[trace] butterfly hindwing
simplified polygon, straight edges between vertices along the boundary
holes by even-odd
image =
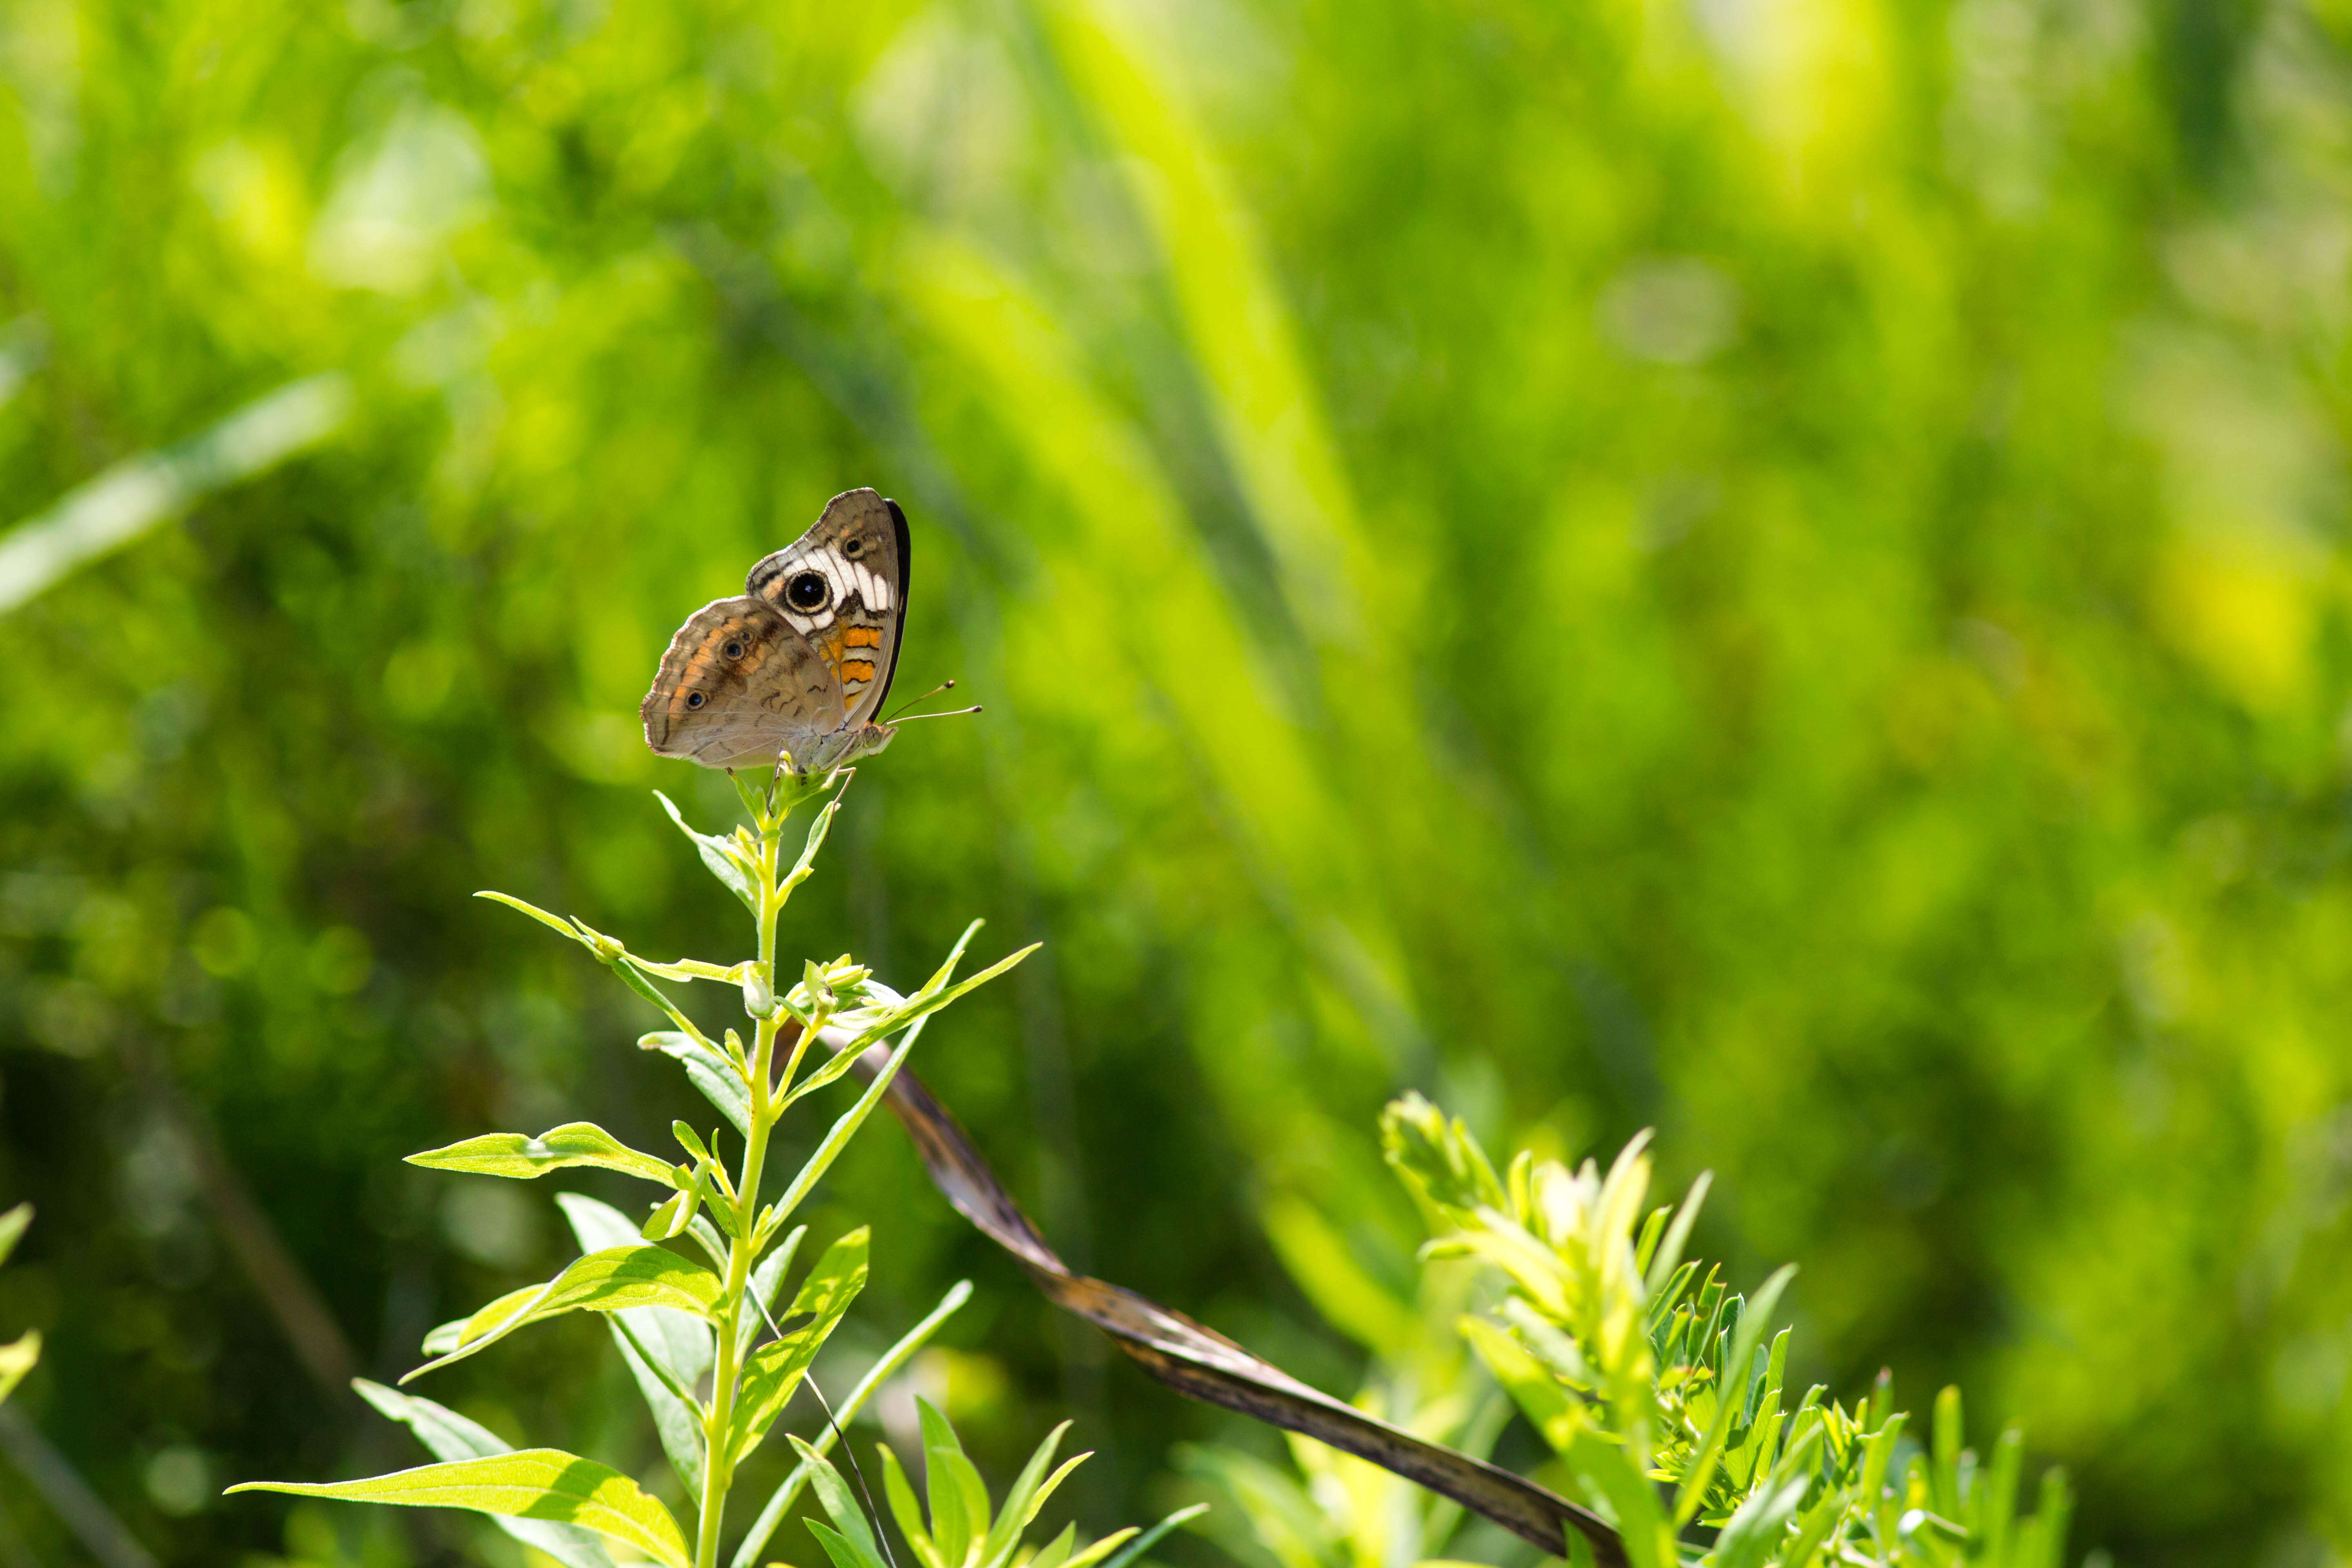
[[[839,679],[806,639],[764,601],[746,596],[714,601],[688,618],[673,638],[641,710],[648,745],[658,754],[685,757],[712,767],[771,765],[781,750],[805,754],[819,739],[841,728],[845,717]]]

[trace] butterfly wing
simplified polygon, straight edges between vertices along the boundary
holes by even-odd
[[[842,686],[834,668],[786,618],[761,598],[746,596],[714,601],[689,617],[674,637],[640,710],[647,743],[657,755],[683,757],[713,768],[773,765],[780,751],[791,751],[799,763],[847,722]]]
[[[768,605],[807,641],[840,683],[845,726],[863,727],[877,713],[894,678],[904,622],[910,567],[910,542],[906,517],[897,503],[864,487],[835,496],[802,539],[758,562],[747,578],[746,592]]]

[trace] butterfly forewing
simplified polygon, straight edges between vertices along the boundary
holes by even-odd
[[[902,510],[870,489],[858,489],[835,496],[814,524],[798,542],[758,562],[747,578],[746,591],[773,606],[832,668],[841,684],[847,722],[861,725],[878,710],[894,673],[904,615],[909,543]]]
[[[746,580],[746,596],[712,602],[688,620],[673,639],[641,710],[648,745],[658,754],[684,757],[711,767],[765,766],[788,751],[796,767],[819,771],[883,749],[894,731],[870,721],[887,695],[895,672],[905,615],[911,544],[903,510],[868,488],[836,495],[802,539],[758,562]]]

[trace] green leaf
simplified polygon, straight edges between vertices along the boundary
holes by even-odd
[[[1482,1207],[1506,1211],[1509,1199],[1486,1156],[1459,1118],[1449,1121],[1443,1111],[1415,1091],[1394,1100],[1385,1109],[1381,1120],[1383,1155],[1417,1194],[1441,1209],[1465,1215]]]
[[[1210,1504],[1202,1502],[1181,1509],[1160,1520],[1104,1564],[1104,1568],[1132,1568],[1145,1553],[1173,1530],[1193,1519],[1209,1511]]]
[[[866,1283],[868,1268],[869,1229],[861,1226],[840,1238],[821,1256],[795,1298],[786,1321],[797,1324],[782,1337],[752,1352],[741,1378],[729,1451],[738,1460],[761,1439],[781,1413],[825,1341]]]
[[[609,1169],[669,1186],[677,1185],[671,1163],[626,1147],[595,1124],[582,1121],[553,1128],[536,1138],[512,1133],[485,1134],[442,1148],[407,1156],[406,1163],[428,1168],[529,1180],[555,1170],[583,1166]]]
[[[893,1448],[886,1442],[876,1445],[884,1475],[886,1500],[904,1536],[924,1568],[946,1568],[928,1531],[917,1500]]]
[[[814,863],[826,838],[832,822],[842,803],[837,799],[829,802],[816,814],[807,835],[803,850],[792,871],[778,884],[779,903],[812,874]]]
[[[0,1215],[0,1263],[5,1263],[30,1224],[34,1215],[34,1207],[30,1202],[21,1202]]]
[[[987,1489],[975,1466],[959,1447],[929,1448],[927,1452],[927,1481],[935,1498],[942,1477],[950,1485],[957,1499],[956,1517],[964,1533],[950,1554],[949,1536],[935,1524],[935,1536],[945,1560],[953,1564],[964,1561],[972,1543],[983,1539],[991,1525],[991,1507]]]
[[[1786,1265],[1770,1276],[1742,1312],[1728,1352],[1721,1366],[1715,1415],[1697,1456],[1678,1489],[1674,1518],[1677,1528],[1688,1522],[1702,1504],[1735,1416],[1742,1410],[1759,1344],[1778,1300],[1797,1270],[1794,1265]]]
[[[688,1385],[672,1383],[654,1359],[651,1347],[641,1343],[622,1311],[606,1315],[606,1325],[646,1405],[666,1455],[689,1497],[701,1496],[707,1460],[703,1416]]]
[[[1218,1487],[1233,1500],[1243,1516],[1242,1528],[1234,1532],[1264,1548],[1281,1568],[1321,1568],[1347,1551],[1343,1531],[1288,1468],[1279,1468],[1256,1457],[1230,1447],[1180,1445],[1174,1455],[1183,1470]]]
[[[1814,1553],[1832,1534],[1845,1519],[1852,1494],[1843,1488],[1834,1488],[1828,1490],[1800,1520],[1791,1543],[1780,1558],[1783,1563],[1810,1564],[1815,1561]],[[1998,1558],[1987,1561],[1999,1563]]]
[[[1934,1405],[1932,1428],[1933,1460],[1930,1469],[1932,1495],[1937,1512],[1957,1521],[1962,1510],[1958,1468],[1962,1439],[1962,1409],[1960,1390],[1956,1386],[1948,1386],[1940,1392]]]
[[[958,1281],[929,1314],[880,1357],[835,1410],[838,1422],[848,1423],[882,1384],[899,1372],[947,1320],[971,1298],[970,1281]],[[808,1479],[805,1464],[797,1467],[771,1496],[740,1545],[730,1568],[754,1568],[772,1537]],[[836,1439],[835,1426],[829,1422],[813,1445],[818,1454],[827,1453]]]
[[[352,1387],[382,1414],[408,1426],[426,1449],[441,1460],[462,1460],[512,1453],[512,1447],[483,1426],[428,1399],[402,1393],[364,1379],[353,1379]],[[597,1535],[581,1527],[545,1520],[494,1515],[492,1521],[502,1531],[572,1568],[615,1568]]]
[[[1083,1550],[1065,1559],[1063,1568],[1087,1568],[1109,1556],[1138,1533],[1137,1528],[1130,1526],[1119,1530],[1090,1544]]]
[[[943,1561],[950,1565],[961,1563],[971,1542],[986,1532],[988,1506],[984,1487],[979,1487],[978,1510],[970,1508],[971,1488],[979,1484],[977,1475],[963,1454],[959,1437],[943,1415],[919,1395],[916,1401],[926,1455],[926,1488],[933,1538]],[[960,1474],[951,1460],[962,1460],[961,1470],[970,1474]]]
[[[662,1307],[632,1307],[606,1313],[606,1321],[619,1351],[646,1404],[666,1454],[692,1496],[698,1496],[704,1459],[703,1423],[690,1394],[709,1369],[713,1359],[713,1331],[704,1317]],[[584,1194],[567,1193],[556,1195],[584,1252],[635,1243],[636,1227],[617,1210]]]
[[[227,1492],[263,1491],[408,1506],[453,1507],[495,1515],[573,1524],[624,1542],[668,1568],[690,1568],[691,1557],[676,1521],[665,1508],[620,1472],[558,1449],[538,1448],[485,1458],[431,1465],[360,1480],[328,1484],[248,1482],[229,1488]]]
[[[1054,1427],[1034,1450],[1005,1496],[994,1524],[988,1531],[980,1553],[981,1568],[993,1568],[1000,1559],[1009,1558],[1025,1527],[1050,1495],[1052,1487],[1040,1491],[1056,1449],[1072,1423],[1066,1420]]]
[[[1586,1484],[1607,1500],[1616,1516],[1617,1529],[1632,1568],[1676,1568],[1678,1561],[1675,1535],[1648,1479],[1637,1469],[1622,1447],[1590,1426],[1579,1433],[1566,1458],[1570,1467]]]
[[[866,1563],[879,1563],[881,1560],[874,1537],[854,1496],[835,1466],[795,1434],[789,1438],[803,1465],[807,1468],[819,1500],[838,1529]]]
[[[1990,1469],[1974,1489],[1970,1503],[1977,1512],[1971,1529],[1980,1543],[1984,1561],[1995,1564],[2003,1563],[2013,1521],[2022,1455],[2022,1434],[2016,1426],[2006,1428],[1994,1444]]]
[[[1734,1513],[1717,1540],[1714,1568],[1759,1568],[1772,1550],[1785,1540],[1788,1522],[1801,1502],[1812,1481],[1810,1476],[1798,1476],[1778,1486],[1759,1489]]]
[[[1072,1522],[1066,1525],[1030,1562],[1027,1568],[1061,1568],[1069,1556],[1076,1541],[1076,1524]]]
[[[687,824],[676,805],[659,790],[653,792],[673,823],[695,844],[700,858],[710,873],[733,892],[754,915],[758,916],[757,894],[749,871],[738,862],[736,847],[730,839],[701,834]]]
[[[473,896],[492,900],[520,911],[572,940],[593,950],[593,943],[569,921],[509,895],[492,890],[480,890]]]
[[[438,1325],[426,1335],[422,1349],[427,1356],[442,1355],[457,1348],[465,1341],[469,1325],[494,1327],[514,1313],[525,1310],[539,1298],[545,1289],[544,1284],[534,1284],[506,1293],[467,1318],[457,1320]]]
[[[1421,1319],[1414,1310],[1372,1277],[1354,1258],[1345,1239],[1313,1205],[1294,1195],[1267,1202],[1262,1213],[1263,1228],[1287,1272],[1326,1321],[1378,1354],[1401,1355],[1421,1331]]]
[[[1042,944],[1034,943],[1011,954],[995,964],[953,986],[942,988],[941,982],[981,922],[974,921],[942,968],[922,990],[895,1005],[876,1008],[862,1008],[843,1017],[856,1021],[858,1032],[848,1044],[841,1044],[831,1028],[824,1032],[827,1047],[836,1053],[833,1060],[793,1087],[781,1102],[786,1106],[835,1080],[853,1067],[864,1049],[902,1028],[909,1028],[902,1046],[910,1043],[920,1023],[971,990],[997,977],[1021,963]]]
[[[922,1032],[919,1027],[909,1029],[894,1053],[860,1097],[833,1125],[774,1206],[778,1215],[789,1215],[808,1194],[879,1102]]]
[[[1457,1325],[1479,1358],[1554,1451],[1565,1453],[1590,1421],[1583,1407],[1523,1345],[1498,1326],[1483,1319],[1465,1317]]]
[[[872,1551],[862,1547],[823,1521],[812,1520],[805,1522],[811,1532],[816,1538],[835,1568],[887,1568],[883,1560]]]
[[[695,1216],[695,1206],[702,1196],[698,1180],[657,1206],[640,1228],[637,1236],[645,1241],[659,1241],[674,1238],[688,1226]]]
[[[661,1363],[673,1383],[692,1390],[710,1369],[714,1354],[713,1333],[705,1316],[656,1306],[622,1309],[615,1316],[626,1323],[639,1347]],[[637,1226],[614,1208],[585,1194],[562,1192],[555,1196],[584,1254],[637,1244]]]
[[[5,1402],[20,1382],[38,1363],[43,1340],[37,1331],[28,1330],[16,1340],[0,1347],[0,1402]]]
[[[1666,1232],[1660,1247],[1649,1262],[1644,1280],[1644,1295],[1655,1300],[1681,1264],[1682,1253],[1712,1181],[1712,1172],[1704,1172],[1696,1179]]]
[[[796,1227],[780,1245],[767,1254],[753,1270],[748,1283],[752,1309],[739,1315],[737,1352],[740,1362],[747,1353],[761,1328],[774,1312],[776,1303],[798,1247],[806,1234],[806,1226]]]
[[[578,1310],[609,1311],[623,1308],[659,1307],[707,1315],[725,1286],[710,1270],[663,1247],[642,1244],[603,1249],[576,1260],[528,1300],[518,1301],[522,1292],[509,1293],[468,1319],[458,1335],[457,1346],[404,1376],[403,1384],[429,1371],[471,1355],[531,1322]]]
[[[714,1157],[693,1129],[682,1120],[674,1120],[672,1126],[673,1134],[681,1146],[698,1162],[706,1163],[712,1163]]]
[[[748,1139],[750,1135],[749,1083],[730,1061],[715,1048],[679,1031],[657,1031],[640,1037],[639,1048],[656,1050],[681,1061],[692,1084]]]

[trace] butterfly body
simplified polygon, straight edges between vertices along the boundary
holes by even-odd
[[[715,768],[769,766],[787,752],[795,770],[818,773],[883,749],[896,731],[874,721],[895,672],[905,614],[910,549],[904,511],[868,488],[836,495],[803,537],[753,565],[742,595],[713,601],[690,616],[672,639],[640,711],[647,743],[656,754],[684,758]]]

